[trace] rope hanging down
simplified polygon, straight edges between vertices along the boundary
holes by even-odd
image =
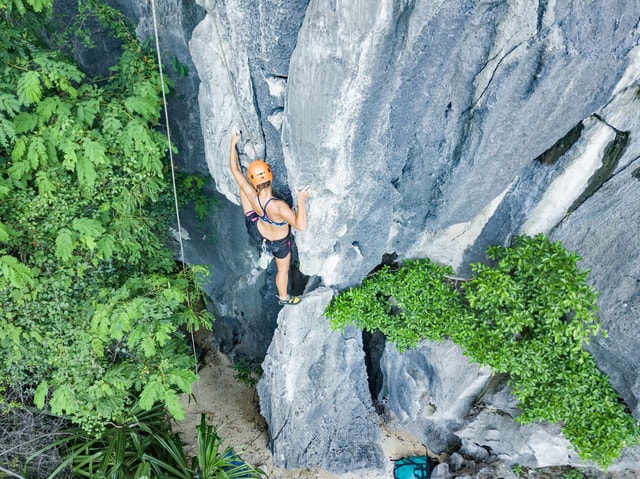
[[[180,258],[184,268],[186,261],[184,251],[184,247],[182,239],[182,233],[178,198],[177,193],[175,174],[175,168],[171,144],[171,140],[169,122],[168,107],[166,97],[166,92],[162,66],[162,61],[161,57],[157,23],[156,16],[155,0],[151,0],[152,14],[156,50],[157,54],[157,60],[159,72],[162,94],[164,112],[166,127],[167,140],[168,140],[172,182],[176,217],[178,234],[178,239],[180,247]]]
[[[172,184],[173,191],[179,243],[180,247],[180,255],[183,271],[186,271],[186,261],[182,236],[179,206],[176,183],[175,172],[175,168],[171,144],[168,108],[166,97],[166,91],[163,73],[157,22],[156,15],[155,0],[151,0],[152,14],[156,50],[157,54],[157,60],[161,86],[165,121],[171,170]],[[193,328],[190,328],[190,332],[194,362],[194,371],[197,376],[198,373],[198,363],[196,351],[194,333]],[[198,394],[199,392],[199,380],[197,383]]]

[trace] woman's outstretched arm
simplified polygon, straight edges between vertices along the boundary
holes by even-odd
[[[234,132],[231,136],[229,159],[229,164],[231,172],[236,182],[242,191],[248,198],[252,198],[256,196],[256,192],[254,187],[249,182],[242,172],[239,165],[236,146],[240,138],[240,135]]]

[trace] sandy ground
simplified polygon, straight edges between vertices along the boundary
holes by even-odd
[[[185,396],[181,399],[186,410],[186,418],[177,425],[176,429],[189,446],[186,450],[188,455],[195,450],[196,426],[200,425],[201,413],[206,414],[208,424],[216,427],[225,447],[230,445],[248,463],[265,471],[270,479],[368,479],[393,477],[391,460],[412,455],[423,455],[425,450],[422,444],[415,438],[403,433],[387,431],[383,430],[381,446],[386,456],[390,461],[386,473],[366,471],[341,475],[335,475],[324,470],[290,469],[275,468],[268,446],[268,433],[266,425],[259,411],[258,396],[254,388],[235,379],[236,371],[224,355],[216,351],[207,353],[206,364],[199,372],[200,381],[193,385],[193,397]]]

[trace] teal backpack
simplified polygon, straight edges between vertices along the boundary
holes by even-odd
[[[395,462],[394,469],[394,479],[429,479],[432,470],[434,466],[433,460],[426,456],[413,456],[400,459]]]

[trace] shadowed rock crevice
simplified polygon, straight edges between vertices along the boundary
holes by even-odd
[[[600,188],[604,183],[610,179],[626,149],[629,142],[629,138],[630,132],[626,131],[619,131],[614,128],[615,133],[615,137],[613,141],[609,143],[604,151],[602,161],[602,165],[592,176],[585,190],[575,201],[569,208],[568,213],[575,211],[581,205]]]
[[[363,349],[365,353],[365,362],[368,380],[369,390],[375,405],[377,398],[384,384],[384,378],[382,374],[380,362],[385,348],[386,341],[384,335],[379,331],[363,332]]]
[[[580,137],[581,133],[585,126],[580,122],[567,132],[567,134],[561,138],[550,148],[533,160],[545,165],[553,165],[573,146]]]

